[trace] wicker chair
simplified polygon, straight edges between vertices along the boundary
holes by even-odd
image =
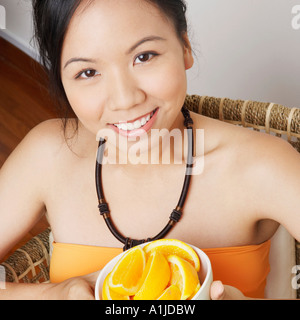
[[[203,115],[233,124],[276,135],[285,139],[292,144],[295,149],[300,153],[300,109],[296,108],[290,108],[275,104],[238,100],[233,100],[225,98],[219,98],[193,95],[186,98],[186,105],[190,110]],[[49,238],[50,230],[49,228],[29,241],[26,245],[16,251],[4,262],[0,266],[6,270],[6,281],[11,282],[34,283],[49,282],[49,269],[50,259],[49,252],[50,248],[49,243]],[[295,240],[296,264],[300,266],[300,244]],[[300,298],[300,291],[298,288],[297,297]]]

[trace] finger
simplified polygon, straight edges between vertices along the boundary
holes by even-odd
[[[95,286],[96,281],[99,275],[100,271],[99,271],[86,275],[85,275],[81,277],[85,280],[94,288]]]
[[[92,301],[90,300],[95,300],[94,292],[91,292],[86,294],[80,299],[85,300],[87,300]]]
[[[212,300],[223,300],[225,297],[225,288],[221,281],[214,281],[211,286],[210,291],[210,295]]]

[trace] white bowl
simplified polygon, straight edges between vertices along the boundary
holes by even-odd
[[[200,260],[200,271],[198,275],[200,280],[201,286],[199,290],[191,300],[210,300],[210,287],[213,280],[212,267],[209,259],[207,255],[203,251],[196,247],[192,245],[188,244],[189,246],[193,248],[198,255]],[[95,289],[95,300],[102,300],[102,288],[104,281],[106,277],[112,270],[115,265],[119,260],[125,253],[125,251],[111,260],[101,271],[97,279]],[[142,247],[149,243],[139,245]]]

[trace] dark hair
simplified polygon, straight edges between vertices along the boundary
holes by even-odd
[[[50,93],[54,100],[59,114],[63,121],[63,127],[65,133],[68,118],[75,115],[68,101],[61,79],[61,58],[63,43],[68,26],[73,15],[82,0],[32,0],[33,9],[34,35],[39,51],[40,61],[46,70],[48,76]]]
[[[32,0],[35,37],[39,50],[41,62],[47,72],[49,79],[50,92],[57,103],[57,106],[64,125],[64,130],[66,129],[67,121],[70,116],[74,116],[73,111],[68,101],[61,79],[61,56],[64,39],[71,19],[76,10],[80,4],[82,0]],[[173,23],[179,39],[187,46],[186,39],[184,36],[187,32],[186,7],[184,0],[144,0],[160,9]]]
[[[184,0],[145,0],[148,2],[154,5],[164,13],[173,23],[178,37],[183,43],[186,47],[189,47],[189,43],[186,42],[186,38],[185,36],[187,33],[187,28],[188,30],[187,24],[186,13],[187,7]]]

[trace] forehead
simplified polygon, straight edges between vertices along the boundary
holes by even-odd
[[[64,47],[70,51],[81,44],[87,47],[91,43],[94,47],[97,43],[101,47],[107,47],[117,43],[119,45],[127,45],[139,38],[155,34],[166,35],[171,32],[175,35],[175,30],[172,24],[164,14],[154,5],[144,0],[83,0],[71,19],[66,35]]]

